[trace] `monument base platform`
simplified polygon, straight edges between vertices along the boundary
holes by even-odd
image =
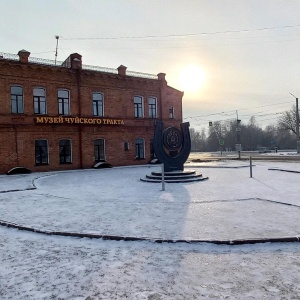
[[[179,171],[165,172],[164,175],[164,181],[167,183],[178,183],[191,182],[207,180],[209,178],[207,177],[203,177],[202,174],[198,173],[197,172],[193,170],[188,170],[190,171]],[[141,181],[148,182],[158,183],[162,182],[162,173],[160,172],[151,172],[151,175],[146,175],[146,177],[144,178],[140,178]]]

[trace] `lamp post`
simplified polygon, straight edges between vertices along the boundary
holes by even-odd
[[[296,128],[297,144],[297,152],[299,155],[300,151],[300,145],[299,128],[299,115],[298,98],[296,96],[291,93],[289,94],[292,95],[296,100]]]
[[[56,45],[55,59],[55,66],[57,62],[57,56],[58,52],[57,54],[58,48],[58,44],[59,36],[55,36],[56,40],[57,40]]]
[[[236,135],[237,133],[236,140],[237,142],[236,147],[236,151],[238,151],[238,159],[241,159],[241,149],[242,151],[241,147],[240,138],[241,131],[240,124],[241,120],[238,117],[238,111],[236,111],[237,118],[236,129]]]

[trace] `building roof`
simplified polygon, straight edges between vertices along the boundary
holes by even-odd
[[[65,62],[46,59],[31,57],[29,57],[28,62],[34,64],[44,65],[48,66],[61,67],[65,68],[64,63]],[[82,68],[83,70],[87,70],[107,73],[118,74],[118,68],[114,69],[115,68],[110,68],[98,66],[88,65],[82,64]],[[125,75],[136,77],[144,78],[149,79],[153,79],[157,80],[159,76],[152,74],[146,73],[127,70]],[[12,54],[8,53],[0,52],[0,58],[2,59],[15,61],[19,61],[19,56],[16,54]],[[26,50],[23,49],[18,52],[23,52],[30,53]],[[120,67],[124,67],[126,66],[120,65]]]

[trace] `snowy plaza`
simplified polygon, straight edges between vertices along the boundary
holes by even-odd
[[[250,178],[249,161],[229,161],[202,163],[187,163],[185,169],[192,169],[210,178],[206,181],[190,183],[167,183],[164,192],[160,183],[143,183],[140,179],[154,170],[159,170],[159,165],[90,170],[38,173],[8,176],[0,175],[0,221],[4,224],[10,224],[48,233],[55,232],[75,233],[98,236],[134,237],[143,241],[120,241],[74,237],[45,234],[0,226],[0,299],[80,299],[84,300],[107,299],[300,299],[300,243],[269,243],[267,239],[286,238],[297,238],[300,234],[300,162],[256,161],[253,168],[253,178]],[[209,242],[216,241],[252,240],[257,238],[262,243],[234,245],[218,245]],[[160,242],[165,240],[174,241],[170,243]]]

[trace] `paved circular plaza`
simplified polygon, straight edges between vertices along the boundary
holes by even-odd
[[[52,232],[59,232],[126,237],[143,238],[153,240],[217,240],[270,239],[286,237],[296,237],[300,235],[300,203],[299,196],[300,190],[298,182],[300,174],[287,172],[270,170],[270,167],[296,171],[300,169],[299,164],[262,162],[253,167],[253,178],[250,178],[249,167],[246,162],[214,162],[216,163],[187,164],[186,170],[195,169],[210,179],[202,182],[167,184],[164,192],[160,183],[141,183],[140,178],[153,171],[159,170],[160,166],[127,167],[107,169],[41,173],[36,173],[27,175],[1,176],[0,195],[0,221],[37,230]]]

